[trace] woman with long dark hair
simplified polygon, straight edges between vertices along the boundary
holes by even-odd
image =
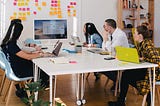
[[[102,46],[103,39],[99,32],[97,30],[94,24],[92,23],[87,23],[84,25],[84,29],[83,29],[86,40],[86,42],[84,44],[85,47],[88,47],[90,45],[92,47],[94,47],[101,48]]]
[[[44,53],[42,52],[29,53],[22,50],[21,50],[17,44],[17,40],[18,40],[23,30],[23,25],[21,24],[21,20],[17,19],[15,19],[11,21],[10,25],[6,34],[6,35],[2,41],[1,47],[11,65],[12,68],[16,76],[20,78],[33,76],[33,64],[31,60],[35,58],[42,57],[44,56]],[[48,77],[43,71],[41,75],[42,83],[44,85],[48,84]],[[17,89],[17,84],[16,87]]]

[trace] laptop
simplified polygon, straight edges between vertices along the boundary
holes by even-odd
[[[52,54],[55,54],[53,55],[58,56],[61,48],[62,46],[62,42],[61,42],[58,40],[54,46],[54,48],[52,52]]]
[[[116,52],[116,56],[118,59],[119,60],[123,61],[136,63],[140,63],[139,58],[139,56],[136,48],[130,48],[118,46],[116,47],[115,48]]]
[[[90,48],[86,50],[89,52],[98,54],[105,55],[109,55],[109,52],[106,51],[100,48]]]

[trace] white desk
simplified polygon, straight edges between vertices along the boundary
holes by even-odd
[[[41,68],[44,72],[50,76],[50,102],[51,102],[50,106],[52,106],[52,85],[52,76],[55,75],[55,80],[54,93],[54,97],[55,99],[56,85],[56,75],[71,74],[81,74],[91,72],[111,71],[124,70],[140,68],[149,68],[154,67],[153,77],[155,78],[155,67],[159,66],[157,64],[145,63],[138,64],[130,63],[126,63],[116,60],[104,60],[105,55],[102,55],[90,53],[85,50],[83,50],[82,54],[75,54],[61,53],[59,57],[65,57],[72,61],[76,61],[78,63],[72,64],[71,63],[65,64],[55,64],[52,62],[51,62],[49,58],[42,58],[34,59],[33,62],[35,65],[35,72],[34,77],[36,82],[37,80],[38,71],[37,67]],[[153,88],[151,92],[153,91],[152,95],[152,106],[154,106],[154,96],[155,82],[153,78],[153,86],[151,82],[150,84],[154,87]],[[79,98],[80,97],[76,98],[79,99]],[[80,98],[83,99],[83,97]],[[81,96],[83,96],[82,94]]]

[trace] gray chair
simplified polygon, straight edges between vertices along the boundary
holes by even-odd
[[[0,68],[2,68],[5,72],[6,78],[8,78],[11,82],[10,87],[7,89],[9,89],[8,91],[8,95],[7,99],[5,94],[4,98],[5,96],[4,100],[6,100],[6,106],[8,106],[9,101],[11,94],[11,92],[15,82],[27,81],[28,80],[32,79],[33,77],[18,78],[14,73],[12,69],[10,64],[6,58],[5,54],[1,51],[3,50],[0,50]]]

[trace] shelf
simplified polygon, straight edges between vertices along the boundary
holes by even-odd
[[[137,20],[137,18],[133,17],[128,17],[125,19],[132,20]]]

